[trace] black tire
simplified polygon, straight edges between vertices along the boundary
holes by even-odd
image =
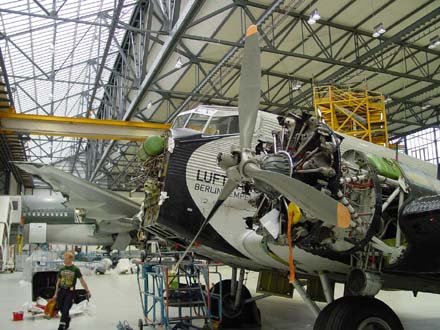
[[[231,309],[224,305],[228,303],[228,299],[231,299],[230,293],[231,289],[231,280],[224,280],[221,282],[222,290],[222,300],[223,298],[221,328],[225,329],[228,328],[238,328],[241,326],[261,326],[260,313],[255,302],[244,304],[232,315]],[[214,316],[218,318],[218,300],[211,297],[211,311]],[[243,286],[241,299],[243,301],[252,297],[247,287]],[[216,293],[220,293],[220,281],[212,288],[211,292]]]
[[[343,299],[338,299],[326,305],[327,306],[323,309],[322,309],[315,322],[314,329],[315,330],[326,330],[327,322],[328,319],[332,313],[334,309],[338,308],[339,305],[344,302]],[[350,296],[346,298],[351,298],[351,296]]]
[[[361,330],[359,326],[366,326],[366,322],[376,325],[375,329],[382,330],[403,330],[403,327],[398,317],[391,308],[381,301],[372,297],[352,296],[348,296],[340,298],[329,304],[322,310],[317,319],[314,326],[314,330]]]

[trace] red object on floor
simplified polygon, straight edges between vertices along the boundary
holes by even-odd
[[[22,321],[24,318],[24,312],[22,311],[18,312],[13,312],[13,321]]]

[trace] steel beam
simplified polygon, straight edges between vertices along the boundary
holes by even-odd
[[[224,19],[222,21],[216,28],[213,32],[212,37],[213,37],[219,33],[219,32],[234,13],[238,7],[235,6],[226,14]],[[198,53],[196,57],[197,57],[198,60],[202,55],[204,50],[206,49],[207,45],[204,45]],[[165,100],[164,101],[163,99],[153,112],[154,113],[150,115],[150,118],[153,117],[158,108],[160,108],[162,104]],[[191,66],[187,66],[187,67],[183,72],[181,76],[182,77],[184,77],[187,73]],[[177,79],[175,83],[173,85],[171,89],[173,89],[177,86],[181,79]],[[218,63],[216,62],[213,64],[215,65]],[[155,42],[159,42],[161,41],[157,41]]]
[[[349,62],[327,57],[317,57],[312,55],[292,52],[268,47],[261,47],[262,52],[289,57],[304,59],[320,62],[327,64],[340,66],[342,71],[350,68],[391,75],[397,77],[410,79],[418,81],[440,84],[440,80],[429,77],[417,76],[417,75],[400,72],[383,68],[364,65],[358,63],[357,61]],[[229,46],[231,46],[237,49],[242,48],[244,46],[243,42],[236,42],[205,37],[185,34],[183,38],[191,40],[194,40]],[[328,81],[326,77],[322,82]]]
[[[12,93],[10,89],[10,83],[8,77],[6,68],[3,55],[1,48],[0,49],[0,70],[3,74],[4,83],[7,88],[7,93],[9,100],[10,105],[13,107],[14,107],[14,103]]]
[[[43,12],[45,12],[47,16],[51,16],[50,12],[37,0],[33,0],[33,2],[37,4]]]
[[[117,23],[123,7],[124,0],[119,0],[113,16],[111,24],[109,29],[108,36],[101,60],[101,63],[98,68],[96,75],[94,87],[91,94],[87,109],[87,118],[90,114],[93,103],[101,78],[104,66],[106,62],[107,58],[116,28]]]
[[[239,42],[234,45],[223,57],[217,64],[193,90],[191,95],[186,99],[184,101],[174,113],[167,121],[171,121],[174,117],[177,114],[184,108],[188,105],[196,93],[198,93],[201,89],[218,71],[239,49],[243,47],[243,42],[245,38],[243,35]],[[283,4],[284,0],[277,0],[261,15],[256,23],[259,25],[267,19],[277,8]],[[207,40],[212,39],[210,38],[206,38]]]
[[[95,26],[102,27],[110,28],[110,25],[106,24],[98,23],[97,22],[84,20],[84,18],[92,17],[96,17],[97,13],[95,11],[94,13],[85,15],[79,18],[70,18],[55,16],[51,16],[40,14],[27,12],[8,9],[4,8],[0,8],[0,13],[12,14],[17,15],[24,16],[28,16],[38,18],[42,18],[50,20],[59,21],[59,24],[72,23],[82,24]],[[129,30],[131,31],[144,33],[145,32],[163,34],[165,33],[161,31],[144,31],[133,27],[123,26],[118,24],[117,27],[119,29]],[[15,36],[28,33],[30,31],[25,31],[9,36],[14,38]],[[51,25],[36,28],[34,31],[45,29],[51,26]],[[126,5],[122,8],[130,7],[136,5],[136,3]],[[101,12],[101,14],[114,10],[110,9]]]
[[[362,30],[357,28],[348,26],[338,23],[334,22],[330,19],[320,18],[317,24],[324,26],[341,30],[351,33],[368,37],[371,37],[371,32]],[[281,8],[276,10],[276,12],[284,14],[294,18],[300,19],[304,21],[308,20],[309,16],[305,14],[292,11],[287,12],[287,11]],[[408,48],[417,50],[421,51],[425,51],[434,55],[438,55],[438,51],[429,49],[427,49],[424,47],[402,41],[399,41],[399,44],[403,45]],[[269,7],[268,5],[251,1],[246,1],[246,5],[252,7],[258,8],[266,11]],[[390,38],[385,37],[381,35],[380,40],[389,40]],[[354,5],[357,1],[357,0],[349,2]],[[433,2],[436,0],[432,0],[428,2]],[[427,4],[423,4],[424,8]]]
[[[225,100],[223,101],[230,103],[238,103],[238,96],[232,97],[223,96],[214,94],[214,95],[210,94],[189,92],[185,92],[172,90],[168,90],[155,88],[152,88],[148,90],[162,95],[166,98],[181,99],[185,100],[187,98],[192,96],[205,101],[209,100],[214,103],[221,104],[219,101]],[[273,107],[282,105],[281,103],[271,102],[269,99],[269,102],[263,100],[260,104],[265,106],[269,106]],[[212,100],[218,100],[216,102]]]
[[[362,63],[375,55],[379,52],[394,44],[401,42],[403,38],[416,29],[440,15],[440,6],[424,16],[417,20],[400,31],[390,38],[384,40],[376,47],[372,48],[363,54],[359,56],[347,66],[340,67],[340,69],[320,81],[322,82],[330,82],[336,79],[348,71],[351,67],[363,69]],[[299,95],[286,104],[283,108],[279,108],[273,111],[277,113],[281,112],[287,108],[292,104],[297,104],[301,100],[311,95],[312,89],[308,89]],[[434,82],[437,84],[439,82]]]
[[[180,17],[171,31],[169,36],[166,39],[164,44],[156,56],[156,58],[149,68],[149,70],[141,84],[138,92],[130,104],[123,117],[124,122],[125,121],[129,120],[139,105],[145,93],[151,85],[172,53],[178,41],[199,10],[202,6],[204,1],[189,0]],[[93,181],[109,155],[115,143],[113,140],[107,147],[103,153],[90,178],[90,181]]]
[[[81,137],[93,139],[107,139],[137,141],[143,141],[147,136],[160,134],[171,127],[170,125],[150,122],[124,121],[95,119],[66,117],[42,115],[31,115],[18,113],[4,112],[0,112],[0,122],[1,126],[0,133],[10,134],[12,132],[16,132],[28,134],[52,136],[60,136]]]

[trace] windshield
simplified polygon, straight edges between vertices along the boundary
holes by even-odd
[[[184,128],[187,121],[190,115],[191,114],[186,114],[177,117],[173,124],[173,128]]]
[[[200,132],[204,135],[212,136],[213,135],[220,135],[235,134],[239,133],[239,120],[237,115],[226,115],[215,111],[213,111],[206,113],[194,112],[183,114],[177,117],[174,122],[172,128],[187,128],[196,131]]]
[[[238,116],[216,117],[214,116],[209,123],[209,124],[205,130],[204,134],[207,135],[217,135],[234,134],[239,132],[238,123]]]
[[[208,120],[209,120],[209,116],[207,115],[195,113],[193,113],[185,128],[187,128],[201,132],[203,132],[203,130]]]

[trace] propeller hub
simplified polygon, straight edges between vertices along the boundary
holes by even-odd
[[[230,167],[238,165],[239,161],[239,155],[235,154],[227,154],[219,153],[217,157],[217,161],[219,166],[224,170],[227,171]]]
[[[247,165],[250,163],[254,164],[259,167],[260,167],[256,159],[255,158],[255,154],[252,150],[247,148],[243,148],[240,154],[240,157],[239,170],[243,179],[248,180],[250,179],[245,170]]]

